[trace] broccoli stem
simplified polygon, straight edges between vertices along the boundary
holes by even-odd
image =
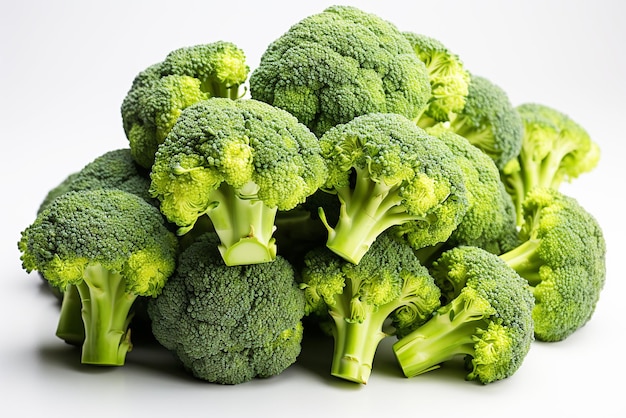
[[[277,250],[275,240],[272,236],[276,228],[275,223],[277,208],[270,208],[261,201],[255,198],[242,198],[232,186],[224,183],[213,193],[212,198],[216,203],[207,213],[221,241],[219,248],[221,255],[228,266],[256,264],[272,261],[276,258]]]
[[[511,267],[522,277],[528,281],[531,286],[536,286],[541,280],[539,271],[540,267],[544,263],[537,250],[541,243],[540,239],[532,238],[525,241],[517,247],[505,253],[500,255],[500,258],[506,262]]]
[[[465,306],[467,302],[461,297],[452,301],[446,308],[445,313],[437,313],[424,324],[399,340],[393,345],[392,349],[405,376],[412,377],[422,374],[440,367],[441,363],[450,360],[459,355],[474,355],[474,336],[478,328],[487,326],[484,313]]]
[[[112,272],[101,265],[91,265],[86,268],[83,274],[83,281],[76,285],[82,302],[82,316],[85,328],[85,337],[82,347],[82,353],[81,362],[85,364],[120,366],[124,364],[127,352],[131,351],[132,347],[130,337],[129,324],[132,316],[131,311],[132,306],[137,296],[126,291],[126,281],[120,273]]]
[[[346,260],[357,265],[371,245],[382,232],[395,225],[418,219],[418,217],[407,213],[402,203],[402,199],[399,195],[398,186],[390,186],[381,181],[374,181],[367,173],[367,169],[356,169],[356,179],[353,187],[348,186],[335,189],[341,204],[339,219],[334,228],[330,227],[321,208],[319,215],[328,232],[327,247]]]
[[[70,345],[81,346],[85,338],[85,328],[81,314],[82,306],[82,302],[76,285],[68,285],[63,292],[60,314],[55,335],[60,338]]]
[[[382,323],[380,316],[372,313],[368,315],[361,321],[350,320],[343,315],[330,312],[335,324],[334,335],[334,349],[331,370],[331,375],[353,382],[366,384],[371,373],[374,356],[380,342],[389,335],[382,331]]]

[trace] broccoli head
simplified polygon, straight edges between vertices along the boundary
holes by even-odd
[[[467,207],[466,191],[460,167],[456,164],[452,153],[441,140],[428,134],[409,119],[399,114],[376,113],[360,116],[347,123],[334,126],[319,139],[322,155],[326,161],[328,169],[328,178],[322,189],[338,196],[341,206],[337,223],[333,228],[322,218],[328,229],[327,247],[351,262],[357,263],[380,233],[394,226],[399,226],[415,247],[430,245],[446,240],[459,223]]]
[[[544,105],[533,103],[521,104],[516,109],[522,120],[524,131],[521,150],[517,158],[512,160],[504,167],[502,176],[508,191],[513,198],[520,221],[523,219],[522,208],[525,197],[533,188],[551,188],[558,189],[563,181],[570,181],[595,168],[600,158],[600,148],[591,138],[585,129],[569,117],[556,109]]]
[[[376,112],[399,113],[411,119],[420,114],[430,98],[430,84],[425,66],[417,57],[408,41],[395,26],[377,16],[349,6],[332,6],[320,13],[308,17],[293,25],[287,32],[270,44],[262,56],[259,65],[250,75],[250,90],[252,98],[266,102],[289,111],[319,136],[333,126],[347,122],[360,115]]]
[[[503,259],[523,277],[527,280],[532,288],[535,299],[533,314],[536,339],[544,341],[559,341],[566,338],[589,321],[592,316],[604,285],[606,269],[605,263],[606,245],[602,230],[597,220],[573,198],[553,189],[537,188],[530,192],[523,205],[524,221],[520,231],[521,245],[501,255]]]
[[[230,42],[220,41],[212,43],[196,45],[177,49],[169,53],[163,61],[152,65],[139,73],[133,81],[131,88],[124,99],[121,108],[124,130],[129,141],[133,157],[142,166],[149,169],[154,161],[154,155],[159,144],[162,143],[183,109],[197,102],[213,97],[239,98],[242,94],[241,87],[247,80],[249,71],[243,51]]]
[[[186,108],[157,152],[151,174],[151,193],[161,201],[160,209],[170,221],[178,225],[180,236],[191,230],[199,217],[207,214],[221,239],[220,250],[227,265],[260,263],[274,260],[277,249],[273,235],[277,210],[288,210],[295,207],[316,191],[326,178],[326,165],[320,154],[320,147],[316,136],[288,112],[256,100],[233,100],[222,98],[212,98]]]
[[[419,117],[414,118],[420,126],[430,126],[434,123],[449,121],[453,116],[464,108],[469,91],[470,76],[459,56],[453,53],[442,43],[438,40],[428,36],[412,32],[403,32],[404,36],[408,39],[419,59],[425,64],[428,73],[428,77],[431,87],[431,96],[427,106]]]
[[[367,383],[371,373],[375,353],[380,341],[396,332],[387,326],[386,321],[391,320],[398,329],[405,329],[423,323],[439,305],[440,291],[425,267],[421,265],[410,247],[405,243],[395,239],[388,233],[382,233],[357,265],[349,262],[322,246],[310,251],[305,257],[301,280],[306,300],[306,314],[321,321],[334,337],[334,346],[331,375],[357,383]]]
[[[271,263],[234,266],[225,266],[217,249],[219,238],[213,233],[206,233],[181,252],[176,271],[168,281],[159,297],[149,300],[148,312],[152,322],[153,333],[158,342],[173,353],[187,371],[198,379],[221,384],[239,384],[257,377],[266,378],[280,373],[295,362],[300,352],[303,329],[301,320],[304,315],[304,297],[295,280],[294,268],[280,255]]]
[[[95,189],[82,191],[70,191],[58,197],[38,215],[34,222],[23,231],[18,245],[23,267],[27,272],[38,271],[53,285],[62,289],[75,285],[82,303],[82,317],[84,325],[84,340],[82,346],[82,363],[104,365],[123,365],[128,351],[132,348],[129,325],[132,317],[132,306],[139,296],[156,297],[175,268],[177,245],[176,236],[166,228],[163,217],[157,208],[135,195],[118,189]]]
[[[442,291],[441,306],[429,320],[401,338],[392,347],[405,376],[412,377],[434,370],[443,363],[460,356],[464,357],[468,373],[465,379],[486,384],[509,377],[519,369],[530,348],[533,338],[533,325],[531,313],[534,301],[527,282],[497,256],[477,247],[461,246],[444,252],[431,269],[431,274]]]
[[[523,127],[520,116],[509,100],[508,96],[504,90],[486,78],[472,74],[464,108],[455,114],[448,126],[450,130],[468,139],[472,144],[480,149],[492,158],[499,169],[503,168],[508,162],[519,154],[522,143]]]

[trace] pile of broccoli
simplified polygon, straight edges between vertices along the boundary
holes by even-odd
[[[597,167],[601,150],[584,128],[560,111],[539,103],[512,104],[505,90],[467,68],[460,56],[438,40],[417,32],[403,31],[384,19],[351,6],[333,6],[297,22],[263,51],[258,67],[251,70],[240,47],[223,40],[176,49],[135,76],[121,104],[121,119],[128,146],[96,157],[44,195],[32,223],[22,230],[18,245],[24,270],[37,272],[61,301],[56,336],[80,349],[80,363],[122,367],[132,356],[133,334],[148,333],[196,379],[230,385],[274,377],[298,362],[305,338],[333,339],[327,356],[333,378],[368,384],[382,340],[389,337],[400,375],[418,377],[460,357],[467,380],[487,384],[511,377],[520,367],[535,342],[563,341],[591,320],[606,280],[606,244],[599,221],[559,186]]]

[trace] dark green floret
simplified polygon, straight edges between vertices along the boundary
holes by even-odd
[[[166,284],[160,297],[149,301],[148,312],[152,321],[152,331],[158,342],[171,351],[186,369],[198,379],[221,384],[238,384],[257,378],[266,378],[279,374],[295,362],[300,352],[303,329],[301,320],[304,315],[304,297],[295,280],[294,268],[279,255],[273,262],[241,266],[225,266],[217,247],[220,239],[212,232],[200,237],[180,254],[177,270]]]
[[[335,125],[348,122],[357,116],[375,112],[399,113],[411,119],[420,114],[430,98],[430,84],[425,66],[416,56],[409,42],[395,26],[377,16],[349,6],[332,6],[320,13],[307,17],[294,25],[284,34],[270,44],[262,56],[259,65],[250,75],[251,98],[266,102],[289,111],[312,130],[318,137]]]
[[[523,207],[524,222],[520,232],[521,245],[501,255],[503,259],[531,284],[536,303],[533,313],[536,339],[544,341],[560,341],[568,337],[591,319],[605,282],[606,268],[606,245],[602,230],[597,220],[574,199],[552,189],[535,189],[526,197]]]
[[[371,373],[376,350],[381,340],[397,332],[385,322],[391,319],[397,329],[406,329],[417,325],[426,320],[439,305],[440,292],[426,268],[422,266],[408,245],[391,237],[388,233],[382,233],[357,265],[350,263],[324,247],[315,248],[305,256],[301,287],[305,290],[307,315],[320,319],[326,329],[332,333],[334,344],[331,374],[339,378],[358,383],[367,383]]]
[[[184,110],[163,144],[159,147],[151,173],[151,193],[161,201],[160,209],[169,220],[179,226],[179,236],[193,229],[198,219],[207,214],[221,240],[219,248],[227,265],[248,264],[271,261],[275,258],[277,251],[274,237],[276,210],[289,210],[302,203],[322,185],[326,178],[326,166],[320,154],[320,146],[316,137],[294,117],[286,111],[255,100],[233,100],[222,98],[213,98],[195,104]]]
[[[139,296],[156,297],[175,268],[177,245],[176,237],[166,228],[163,217],[155,207],[136,195],[120,190],[97,189],[86,191],[68,192],[58,197],[38,215],[34,222],[23,231],[18,245],[23,266],[27,272],[38,271],[54,286],[63,289],[75,285],[82,304],[82,317],[84,325],[84,340],[82,344],[81,363],[118,366],[124,364],[127,352],[131,350],[130,327],[133,304]]]
[[[433,265],[431,272],[437,284],[442,290],[442,305],[429,320],[400,339],[392,347],[405,376],[412,377],[437,369],[443,363],[458,357],[464,357],[467,371],[466,379],[486,384],[510,377],[519,369],[529,350],[533,339],[533,322],[531,313],[534,301],[527,282],[497,256],[479,248],[461,246],[445,252]]]
[[[332,128],[320,138],[321,153],[326,161],[329,173],[323,190],[336,194],[341,204],[338,220],[335,226],[330,226],[321,212],[320,216],[328,228],[327,247],[352,263],[358,263],[378,235],[391,227],[399,226],[398,233],[404,235],[416,249],[446,240],[459,223],[467,207],[466,191],[460,167],[455,163],[453,154],[441,140],[428,134],[403,115],[384,113],[362,115],[347,123]]]
[[[124,130],[129,141],[133,157],[141,166],[149,169],[154,161],[154,155],[160,143],[162,143],[183,109],[197,102],[213,97],[221,97],[237,99],[243,95],[242,87],[247,80],[249,72],[244,53],[240,48],[229,42],[220,41],[212,43],[196,45],[177,49],[170,52],[163,61],[152,65],[139,73],[133,81],[131,88],[124,99],[121,108]]]

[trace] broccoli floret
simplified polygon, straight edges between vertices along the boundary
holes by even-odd
[[[501,180],[499,171],[493,160],[463,137],[450,131],[431,128],[428,132],[439,137],[450,149],[454,154],[456,162],[462,169],[467,192],[468,204],[468,209],[458,226],[445,244],[449,246],[457,246],[462,245],[479,247],[495,254],[501,254],[519,245],[516,214],[515,207]]]
[[[154,160],[154,155],[160,143],[162,143],[183,109],[199,101],[214,97],[222,97],[236,99],[242,96],[242,87],[247,80],[249,69],[246,63],[244,52],[231,42],[219,41],[212,43],[180,48],[170,52],[163,61],[152,65],[139,73],[133,81],[131,88],[124,99],[121,108],[124,130],[129,141],[133,157],[143,167],[150,168]]]
[[[307,17],[294,25],[284,34],[273,42],[262,55],[259,66],[252,72],[250,79],[251,97],[280,107],[293,114],[319,137],[331,127],[367,113],[379,112],[398,113],[412,119],[420,114],[430,98],[430,85],[425,65],[418,59],[409,42],[395,26],[379,17],[348,6],[332,6],[320,13]]]
[[[471,74],[470,83],[465,105],[461,111],[457,112],[447,126],[452,131],[468,139],[472,144],[480,149],[492,158],[500,170],[509,162],[519,154],[522,144],[523,127],[521,119],[518,113],[511,103],[506,92],[487,78]]]
[[[434,370],[443,363],[463,355],[468,373],[465,379],[486,384],[509,377],[519,369],[530,348],[533,338],[533,325],[531,313],[534,301],[527,282],[497,256],[477,247],[461,246],[445,252],[433,265],[431,272],[437,284],[442,290],[441,306],[428,321],[398,340],[392,347],[405,376],[412,377]]]
[[[425,35],[412,32],[403,32],[404,36],[408,39],[418,57],[425,65],[428,73],[428,77],[431,87],[431,97],[427,106],[419,116],[413,119],[421,126],[431,126],[437,122],[443,122],[451,120],[454,115],[463,109],[469,92],[470,76],[459,56],[450,51],[441,41]]]
[[[597,220],[573,198],[553,189],[538,188],[529,193],[523,205],[524,222],[521,228],[520,235],[521,245],[501,255],[506,262],[528,281],[532,288],[535,299],[533,314],[536,339],[543,341],[560,341],[566,338],[589,321],[592,316],[604,285],[606,269],[605,263],[606,245],[602,230]]]
[[[395,333],[395,329],[387,327],[386,321],[390,318],[397,329],[405,329],[425,321],[439,305],[440,292],[426,268],[419,263],[412,250],[407,244],[395,239],[388,233],[383,233],[377,239],[358,265],[348,262],[323,246],[306,253],[300,286],[305,290],[306,306],[306,315],[321,319],[334,338],[334,346],[331,375],[357,383],[367,383],[371,373],[375,352],[381,340]]]
[[[151,193],[161,201],[161,210],[169,220],[179,226],[178,234],[182,235],[193,229],[196,219],[207,214],[221,239],[220,250],[227,265],[248,264],[271,261],[275,258],[277,250],[273,235],[277,210],[289,210],[301,203],[325,181],[327,169],[320,153],[320,146],[316,137],[294,117],[286,111],[252,99],[235,101],[223,98],[212,98],[186,108],[157,152],[151,174]]]
[[[117,189],[132,193],[144,199],[151,204],[157,206],[159,201],[151,197],[149,193],[150,180],[148,172],[134,161],[129,148],[125,148],[106,152],[84,166],[80,171],[70,174],[58,185],[49,191],[37,210],[38,214],[48,207],[52,201],[62,194],[72,191],[76,191],[100,189]],[[71,345],[82,345],[84,338],[84,327],[81,316],[81,302],[72,284],[60,289],[53,286],[42,277],[49,286],[53,294],[62,300],[60,316],[56,335]]]
[[[148,312],[152,321],[152,330],[157,341],[172,352],[185,368],[198,379],[221,384],[239,384],[257,377],[266,378],[280,373],[295,362],[300,352],[303,332],[302,321],[304,314],[304,297],[295,280],[293,267],[283,258],[279,256],[271,263],[234,266],[225,266],[217,247],[220,239],[213,233],[206,233],[180,253],[176,273],[168,280],[159,298],[149,300]]]
[[[328,179],[322,189],[337,194],[341,204],[338,221],[332,228],[325,219],[323,211],[319,214],[328,229],[327,247],[350,262],[358,263],[379,234],[393,226],[399,226],[415,247],[431,245],[446,240],[459,223],[467,207],[466,191],[460,167],[456,164],[452,153],[441,140],[428,134],[414,123],[402,115],[386,113],[375,113],[357,117],[350,122],[333,127],[319,139],[322,154],[328,165]]]
[[[551,188],[558,189],[563,181],[570,181],[595,168],[600,158],[600,148],[590,137],[585,129],[566,115],[555,109],[544,105],[533,103],[521,104],[516,109],[523,123],[524,131],[521,150],[518,156],[507,164],[502,171],[502,177],[505,184],[516,205],[517,212],[520,222],[523,218],[522,213],[522,206],[526,195],[535,188]]]
[[[82,317],[84,325],[84,339],[82,346],[81,362],[87,364],[120,366],[125,363],[126,355],[132,348],[129,325],[131,320],[133,303],[140,296],[156,297],[174,269],[176,260],[177,242],[175,235],[166,228],[163,217],[157,208],[135,195],[118,189],[97,189],[68,192],[58,197],[38,215],[34,222],[23,231],[18,245],[23,267],[27,272],[38,271],[54,286],[64,289],[69,286],[75,286],[82,302]]]

